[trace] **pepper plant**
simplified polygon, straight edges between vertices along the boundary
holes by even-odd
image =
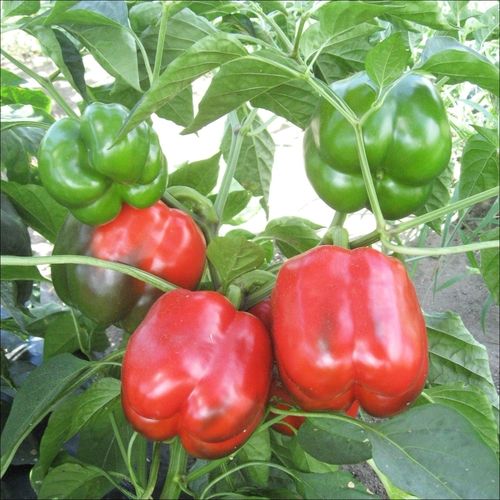
[[[56,70],[45,76],[24,57],[2,47],[2,257],[2,487],[13,497],[12,477],[19,469],[38,498],[379,498],[498,498],[498,397],[486,351],[453,311],[421,311],[410,275],[420,260],[465,253],[470,267],[483,277],[491,307],[499,301],[498,256],[498,2],[376,1],[19,1],[2,1],[2,36],[26,33]],[[287,168],[304,170],[319,198],[333,209],[328,228],[300,216],[300,207],[286,217],[269,218],[270,189],[287,192],[287,179],[272,178],[275,148],[272,125],[279,122],[302,131],[305,154]],[[182,134],[195,134],[219,119],[226,120],[216,155],[200,160],[186,150],[183,165],[166,164],[176,134],[161,135],[159,123],[166,120],[182,127]],[[351,217],[361,210],[368,210],[363,234],[349,234]],[[366,462],[376,479],[377,492],[359,480],[358,464]],[[100,66],[109,79],[92,83],[87,62]],[[257,212],[268,220],[257,232],[244,224]],[[32,255],[35,239],[45,242],[45,255]],[[34,356],[35,339],[43,339],[43,356]],[[61,82],[71,89],[73,100],[63,96]]]

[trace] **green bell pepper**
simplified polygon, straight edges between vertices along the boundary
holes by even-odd
[[[438,91],[428,79],[420,75],[408,74],[399,80],[388,93],[381,106],[370,115],[363,125],[363,135],[368,160],[382,212],[385,218],[391,220],[402,218],[414,212],[424,205],[432,189],[433,181],[447,167],[451,153],[451,134],[446,112]],[[304,147],[306,173],[313,187],[321,199],[334,209],[344,213],[350,213],[370,206],[360,167],[354,129],[342,115],[326,102],[322,102],[305,134]],[[331,89],[348,104],[353,111],[360,117],[369,110],[377,96],[377,86],[363,72],[332,84]]]
[[[70,210],[77,219],[86,224],[95,225],[103,224],[115,218],[121,210],[122,202],[138,208],[147,208],[160,199],[165,189],[167,180],[167,163],[160,147],[157,133],[146,123],[141,123],[116,145],[112,145],[129,112],[125,107],[119,104],[92,103],[85,110],[80,121],[70,118],[63,118],[52,125],[42,140],[39,151],[38,162],[41,180],[44,186],[54,199]]]

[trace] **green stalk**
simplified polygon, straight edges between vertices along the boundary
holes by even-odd
[[[227,201],[232,180],[233,180],[242,146],[243,141],[243,137],[239,120],[235,111],[229,113],[229,120],[232,131],[232,137],[230,151],[226,170],[224,174],[218,194],[214,203],[214,207],[219,219],[219,226],[222,219],[224,208]],[[246,119],[243,125],[248,122]]]
[[[160,459],[161,443],[156,441],[153,445],[152,461],[147,485],[140,498],[147,499],[151,498],[153,492],[157,481],[160,464]]]
[[[291,42],[274,20],[265,13],[258,3],[252,2],[254,8],[254,12],[266,22],[271,26],[278,36],[278,37],[286,47],[290,54],[293,50],[293,46]]]
[[[149,82],[149,86],[151,87],[154,79],[153,74],[147,53],[144,46],[142,42],[136,33],[131,29],[130,32],[134,38],[143,59],[145,67]]]
[[[152,81],[153,85],[157,80],[160,74],[163,52],[164,47],[167,28],[167,22],[169,18],[171,9],[174,2],[164,1],[162,7],[162,14],[156,50]]]
[[[65,264],[79,264],[95,266],[120,272],[145,282],[163,291],[172,291],[178,287],[152,274],[129,265],[86,256],[66,255],[49,256],[25,257],[2,255],[0,258],[0,266],[28,266],[48,264],[52,265]]]
[[[62,109],[66,112],[66,114],[72,118],[79,119],[78,115],[73,110],[59,93],[49,80],[39,75],[2,49],[0,49],[0,53],[25,73],[36,81],[49,95],[53,100],[57,102]]]
[[[178,499],[182,490],[180,486],[181,481],[185,473],[188,456],[181,443],[178,437],[177,437],[170,443],[169,466],[164,486],[160,495],[160,499]]]
[[[435,256],[449,255],[468,252],[500,247],[500,240],[491,241],[479,242],[470,244],[447,247],[430,248],[426,248],[404,247],[406,246],[392,244],[384,235],[381,238],[384,247],[389,249],[397,253],[406,255],[434,257]]]
[[[386,231],[390,234],[398,234],[446,215],[453,212],[465,209],[473,205],[499,195],[499,188],[498,186],[452,203],[423,215],[414,218],[406,222],[404,222]]]
[[[234,455],[229,455],[229,456],[214,460],[209,461],[206,465],[187,474],[183,480],[184,483],[187,484],[190,482],[194,481],[212,471],[228,461]]]
[[[112,426],[114,435],[120,451],[120,453],[129,473],[130,479],[136,493],[136,495],[140,495],[142,489],[138,484],[136,476],[130,461],[128,460],[128,456],[120,433],[115,420],[113,413],[109,413],[109,419]]]
[[[376,242],[380,241],[380,234],[378,230],[374,230],[374,231],[362,236],[355,239],[350,242],[349,247],[352,249],[360,247],[369,246]]]
[[[385,229],[386,223],[381,210],[371,173],[366,153],[363,136],[362,127],[360,124],[355,124],[354,128],[359,158],[362,173],[370,204],[376,220],[378,230],[384,233]]]
[[[295,36],[293,47],[291,54],[291,57],[301,62],[299,57],[299,53],[300,41],[303,31],[305,24],[311,15],[311,11],[309,11],[304,14],[300,17],[299,24]]]

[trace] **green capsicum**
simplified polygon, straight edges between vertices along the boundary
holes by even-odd
[[[167,179],[167,164],[159,144],[158,136],[148,123],[143,122],[116,144],[114,142],[129,113],[126,107],[119,104],[92,103],[85,110],[80,121],[72,118],[63,118],[50,127],[41,143],[38,157],[40,176],[43,184],[54,199],[69,209],[77,219],[86,224],[95,225],[103,224],[115,218],[120,211],[123,203],[139,208],[146,208],[157,202],[165,190]]]
[[[381,106],[368,116],[362,127],[366,153],[382,212],[385,218],[391,220],[402,218],[414,212],[424,205],[432,189],[434,179],[447,167],[451,153],[451,134],[446,112],[438,91],[428,78],[416,74],[406,74],[390,89]],[[318,196],[334,209],[344,213],[350,213],[370,206],[360,166],[354,129],[343,116],[328,103],[323,100],[305,133],[304,146],[306,173]],[[378,89],[364,71],[330,85],[333,92],[344,100],[359,118],[363,116],[377,99]]]

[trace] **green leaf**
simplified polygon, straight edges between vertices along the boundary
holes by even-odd
[[[223,212],[222,219],[222,224],[234,224],[238,225],[238,221],[235,222],[233,219],[247,206],[252,196],[250,192],[246,190],[238,190],[236,191],[231,191],[228,196]]]
[[[1,108],[1,125],[2,133],[6,130],[15,127],[32,127],[41,128],[47,130],[54,121],[54,118],[44,110],[27,104],[14,104],[10,105],[3,105]]]
[[[366,432],[356,424],[343,420],[315,418],[309,418],[300,428],[298,434],[298,441],[306,452],[318,460],[332,464],[349,464],[358,463],[366,460],[371,457],[371,448],[367,438]]]
[[[103,472],[96,468],[75,463],[65,463],[51,470],[45,478],[40,491],[39,498],[55,498],[60,499],[83,498],[98,498],[95,493],[96,491],[101,492],[103,485],[108,484],[111,489],[112,485],[108,481],[103,475]]]
[[[66,389],[84,369],[88,368],[88,362],[75,357],[69,354],[61,354],[48,360],[31,372],[17,393],[10,413],[2,433],[2,443],[1,470],[3,476],[12,459],[17,448],[38,422],[48,413],[55,402],[59,399]]]
[[[297,217],[281,217],[270,221],[267,225],[265,230],[261,235],[273,238],[281,251],[288,258],[306,251],[318,245],[320,240],[319,236],[315,232],[322,227],[307,220]]]
[[[48,324],[44,336],[45,339],[43,355],[45,360],[58,354],[66,352],[73,353],[81,347],[85,351],[88,344],[88,339],[86,333],[79,326],[74,315],[70,312],[63,312],[55,315]]]
[[[276,432],[272,432],[273,446],[273,453],[278,456],[280,461],[288,468],[308,473],[328,473],[337,471],[340,466],[320,461],[305,451],[299,442],[296,436],[291,437],[285,436]]]
[[[328,26],[324,31],[319,23],[314,24],[305,30],[300,41],[301,49],[307,59],[320,50],[321,55],[326,55],[330,57],[336,56],[350,62],[363,64],[367,54],[373,47],[373,43],[371,40],[374,34],[381,30],[380,26],[366,22],[361,22],[347,30],[336,33],[332,33]]]
[[[114,419],[118,433],[123,443],[128,443],[135,432],[124,415],[118,392],[113,401],[92,417],[79,433],[79,445],[77,455],[78,459],[108,471],[118,472],[124,474],[128,474],[128,469],[123,460],[117,438],[110,420]],[[146,439],[139,435],[136,439],[134,445],[134,451],[138,453],[132,455],[132,466],[137,472],[143,465],[139,447],[144,450],[143,456],[146,456]]]
[[[499,450],[498,437],[498,430],[492,408],[487,396],[478,390],[472,387],[459,384],[438,386],[425,389],[425,397],[421,396],[415,403],[415,407],[426,404],[436,403],[451,407],[462,414],[478,432],[484,441],[497,455]]]
[[[9,182],[1,181],[1,190],[6,193],[14,204],[19,213],[26,222],[48,240],[54,242],[58,232],[64,221],[68,213],[67,209],[63,207],[52,198],[47,192],[44,187],[30,184],[23,185],[13,182]]]
[[[236,460],[239,465],[247,462],[260,461],[265,464],[258,466],[247,467],[243,470],[244,474],[251,483],[261,486],[266,486],[269,479],[269,468],[266,463],[270,461],[271,457],[271,450],[269,430],[262,432],[254,433],[237,454]]]
[[[73,43],[62,31],[40,25],[28,28],[27,31],[38,39],[44,54],[50,57],[73,88],[85,98],[87,97],[86,85],[84,76],[85,70],[82,57],[80,53]]]
[[[43,277],[38,270],[37,266],[4,266],[1,272],[0,279],[8,281],[26,280],[45,281],[49,281],[48,279]]]
[[[461,319],[457,314],[450,312],[441,313],[425,314],[429,344],[429,372],[427,380],[430,385],[444,385],[460,383],[477,387],[487,395],[491,404],[498,409],[498,395],[492,380],[487,351],[485,347],[475,339],[465,327]]]
[[[326,499],[324,500],[337,499],[341,500],[348,499],[370,499],[377,498],[367,487],[353,477],[349,472],[341,471],[337,471],[326,474],[314,474],[297,472],[293,473],[301,479],[297,483],[297,490],[304,496],[301,498],[318,499]]]
[[[219,274],[223,284],[227,285],[230,281],[246,272],[259,268],[263,263],[265,258],[263,249],[258,244],[247,241],[244,237],[234,236],[230,237],[218,237],[212,240],[207,249],[207,257],[215,267]]]
[[[205,37],[194,44],[171,63],[154,84],[144,95],[132,111],[120,135],[125,135],[138,124],[169,102],[172,98],[188,86],[199,77],[217,67],[231,60],[245,55],[246,51],[242,44],[233,36],[223,33],[217,34]]]
[[[438,1],[432,1],[420,0],[417,2],[411,0],[409,1],[388,2],[394,8],[388,12],[389,16],[387,17],[392,21],[392,17],[414,22],[415,23],[430,27],[437,30],[450,30],[451,27],[446,20],[443,14],[442,2]]]
[[[475,134],[468,139],[463,150],[461,165],[461,172],[458,187],[458,191],[459,199],[463,199],[498,185],[499,169],[497,145],[486,138],[488,133],[492,133],[496,135],[494,130],[486,129],[481,129],[482,133]]]
[[[202,194],[207,195],[211,192],[216,185],[219,172],[219,160],[222,153],[218,152],[210,158],[189,163],[186,163],[169,175],[168,187],[181,185],[190,187]]]
[[[85,46],[100,65],[111,75],[118,79],[121,79],[136,90],[141,90],[139,82],[138,64],[135,41],[129,30],[119,25],[111,25],[105,26],[97,25],[85,25],[73,23],[71,24],[63,24],[63,27],[73,35]]]
[[[423,207],[416,212],[416,215],[421,215],[445,206],[450,201],[450,192],[452,188],[454,180],[453,173],[453,163],[450,163],[446,168],[433,182],[431,192]],[[437,233],[441,235],[441,227],[444,216],[443,218],[434,220],[427,224]]]
[[[127,7],[124,1],[117,1],[111,2],[101,1],[97,2],[93,1],[76,1],[70,2],[67,1],[63,2],[57,2],[50,12],[44,24],[60,24],[71,23],[83,25],[120,26],[128,27],[128,16]]]
[[[321,31],[329,36],[333,39],[350,31],[355,27],[373,19],[388,11],[394,10],[394,6],[385,4],[372,2],[368,3],[344,1],[330,2],[325,4],[318,10],[317,15],[320,21]]]
[[[24,83],[26,83],[26,81],[18,75],[4,68],[0,68],[0,81],[2,85],[9,86],[18,86]]]
[[[306,81],[302,80],[293,80],[282,85],[275,87],[251,100],[251,104],[255,107],[262,108],[284,118],[300,128],[304,129],[308,126],[319,101],[318,95],[314,92]]]
[[[297,79],[297,71],[270,59],[254,55],[250,55],[230,61],[223,65],[213,79],[207,91],[200,102],[198,113],[193,121],[182,133],[186,134],[195,132],[224,115],[237,108],[242,104],[259,96],[264,93]]]
[[[0,105],[16,104],[31,105],[35,108],[39,108],[46,112],[50,112],[51,101],[45,94],[45,93],[39,90],[19,87],[15,86],[4,86],[2,83],[0,99]]]
[[[421,63],[416,69],[428,71],[439,77],[445,76],[449,78],[447,84],[454,84],[468,81],[494,93],[497,97],[499,94],[499,69],[487,59],[477,52],[461,44],[451,37],[436,36],[429,39],[425,47],[421,57]]]
[[[500,261],[499,248],[494,248],[481,250],[480,255],[480,272],[488,288],[496,303],[499,304],[499,286],[500,278],[499,263]],[[491,241],[500,239],[500,230],[497,228],[486,233],[481,236],[481,241]]]
[[[379,469],[399,488],[421,498],[498,498],[498,462],[495,453],[484,442],[467,419],[450,407],[435,404],[413,408],[402,414],[383,422],[366,427],[373,451],[373,459]]]
[[[36,490],[39,490],[43,479],[46,475],[53,461],[59,452],[63,444],[82,429],[93,417],[104,409],[114,400],[119,398],[121,385],[118,380],[110,378],[104,378],[99,380],[84,392],[78,396],[67,399],[52,413],[40,444],[40,457],[31,474],[31,480]]]
[[[11,0],[2,2],[2,16],[5,17],[14,16],[31,15],[37,13],[40,8],[40,0]]]
[[[408,38],[404,36],[401,32],[396,32],[382,42],[376,45],[366,56],[366,70],[372,81],[376,82],[380,89],[394,82],[402,75],[406,68],[409,60],[410,54],[408,43]]]
[[[255,131],[262,126],[262,122],[259,117],[255,117],[251,125],[249,132],[243,136],[241,148],[235,173],[235,178],[242,187],[249,191],[255,196],[262,196],[262,201],[266,214],[268,211],[268,203],[272,169],[274,159],[275,145],[271,134],[264,128],[257,132]],[[221,150],[225,160],[228,161],[231,146],[232,132],[231,128],[227,127],[221,146]],[[237,113],[242,121],[247,114],[247,111],[244,110]]]

